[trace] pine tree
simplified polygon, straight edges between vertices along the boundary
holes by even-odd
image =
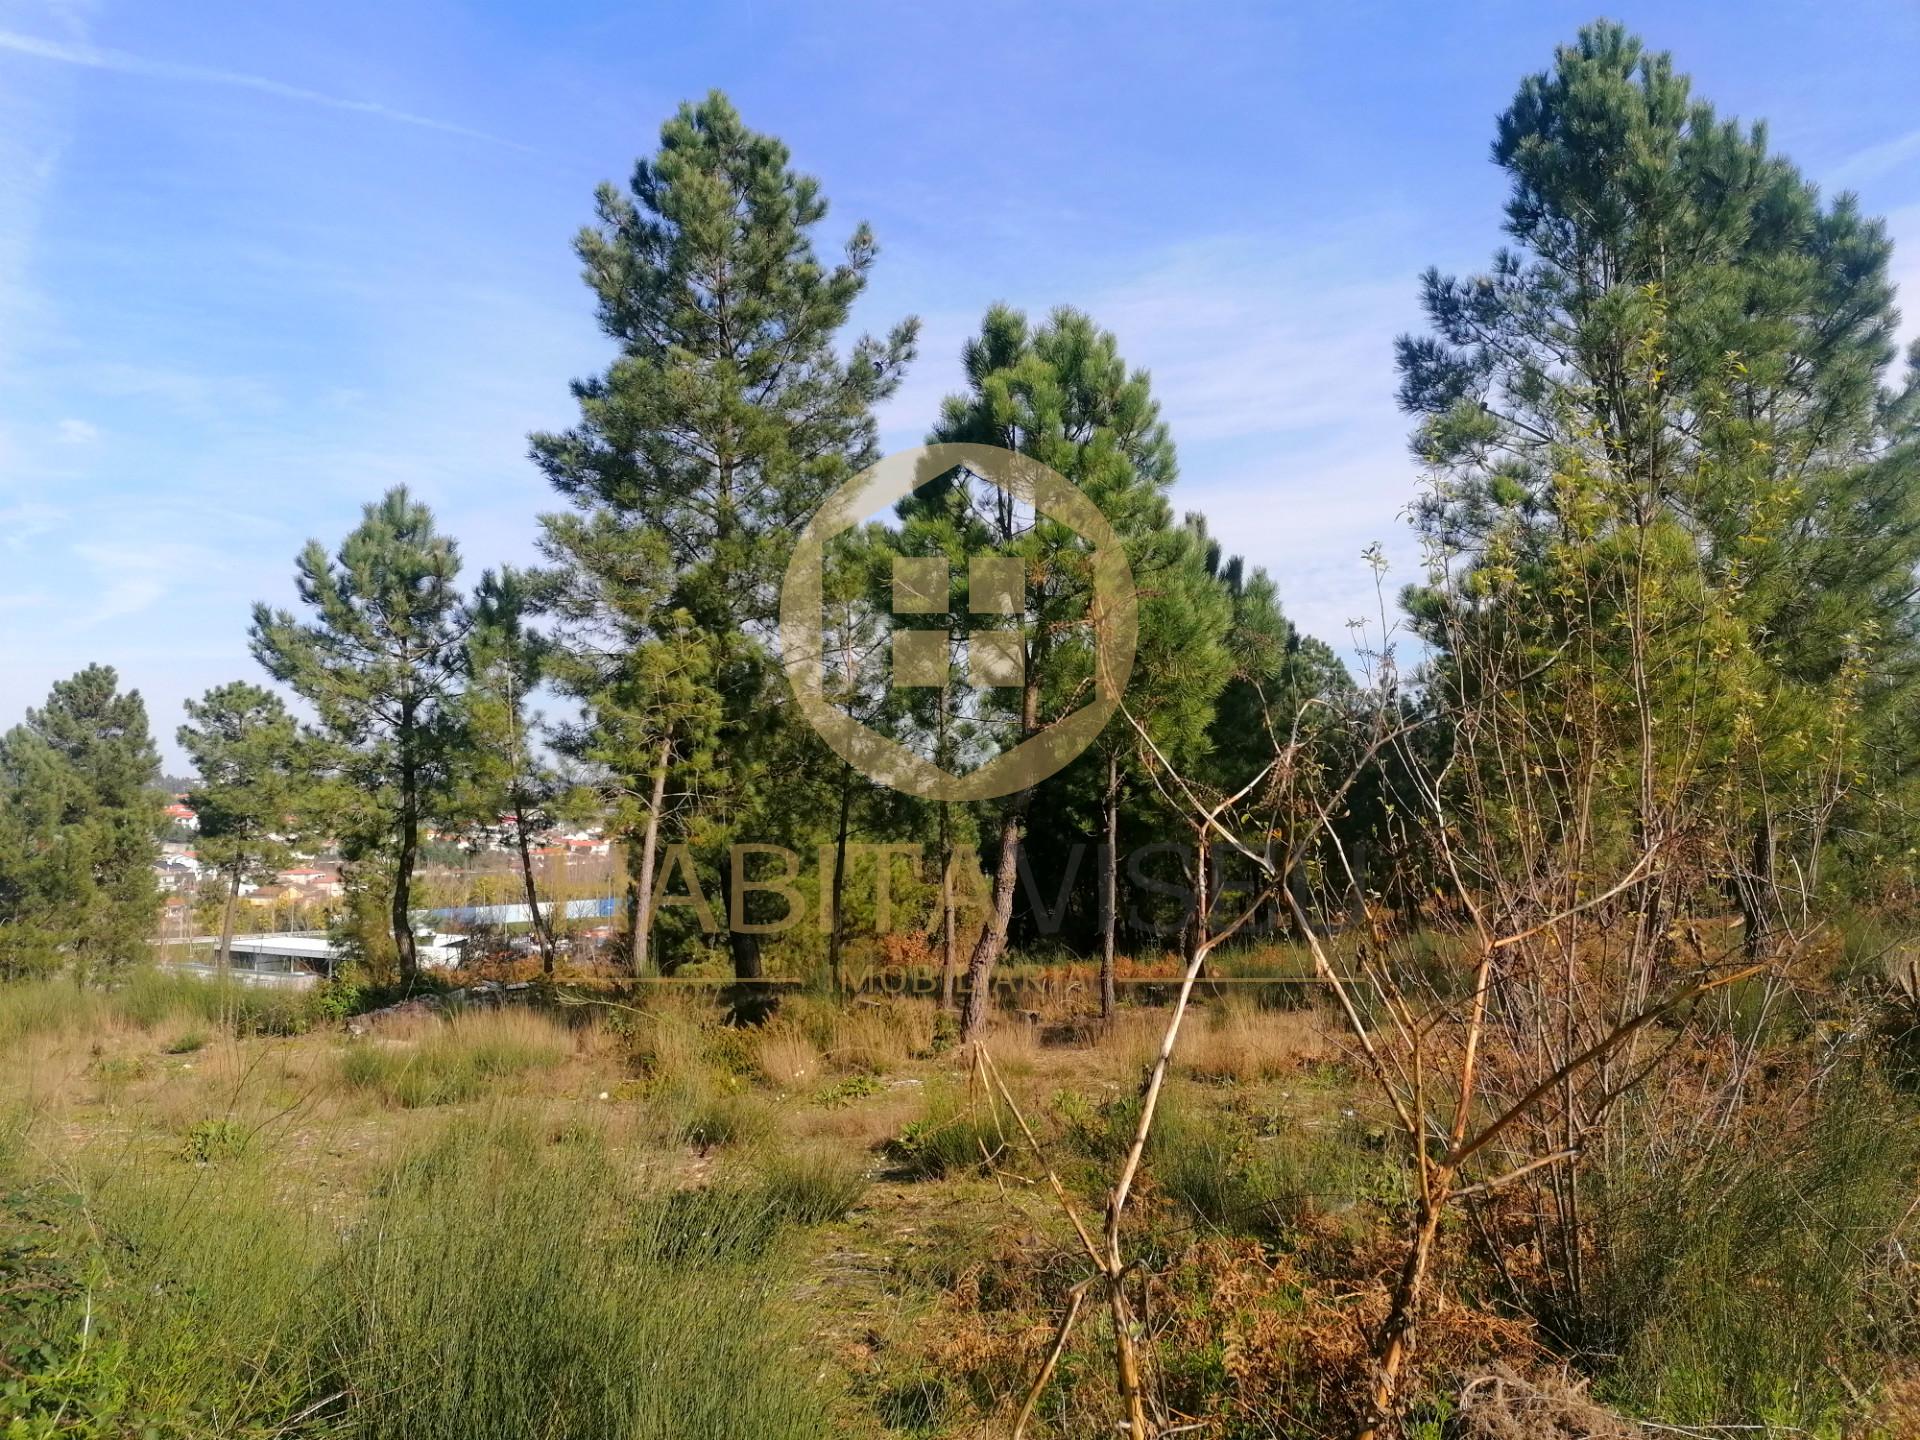
[[[331,559],[319,541],[311,541],[298,559],[298,592],[314,618],[304,623],[288,612],[255,605],[251,641],[254,655],[269,672],[312,706],[353,802],[342,821],[342,841],[351,859],[381,858],[390,877],[389,925],[404,980],[417,977],[417,954],[411,916],[411,890],[422,828],[446,800],[459,730],[459,709],[469,616],[456,585],[460,564],[455,543],[435,530],[431,511],[399,486],[365,508],[363,519]]]
[[[712,682],[713,648],[685,609],[672,606],[674,567],[663,536],[605,510],[544,517],[543,551],[555,561],[553,602],[560,629],[547,665],[556,684],[582,702],[583,719],[559,732],[557,745],[598,777],[613,831],[623,838],[627,870],[625,957],[632,974],[646,974],[652,961],[653,894],[663,839],[682,834],[722,765],[715,749],[723,712]]]
[[[139,692],[120,693],[114,669],[95,664],[54,685],[43,708],[28,711],[24,722],[0,738],[0,974],[69,965],[82,977],[145,960],[160,902],[153,874],[161,825],[160,768]]]
[[[583,516],[547,520],[549,552],[569,565],[610,578],[617,567],[592,547],[633,550],[636,530],[663,546],[671,577],[658,600],[658,630],[675,648],[672,675],[701,670],[718,694],[718,726],[699,797],[703,849],[714,856],[761,812],[766,727],[783,722],[770,643],[777,611],[777,590],[795,532],[833,487],[874,458],[873,404],[892,392],[912,355],[917,323],[903,322],[883,343],[861,338],[843,360],[834,347],[876,254],[871,233],[857,226],[841,263],[828,268],[816,256],[812,234],[828,210],[815,181],[791,168],[786,147],[747,128],[726,98],[716,92],[666,123],[656,157],[638,162],[628,194],[606,185],[598,192],[599,225],[582,230],[577,245],[604,329],[621,351],[604,375],[574,384],[581,420],[570,432],[534,436],[533,455],[555,487]],[[759,972],[757,937],[733,934],[734,961],[742,976]],[[665,792],[649,762],[623,786],[636,793]],[[659,737],[656,755],[673,749],[671,737]],[[650,703],[630,695],[629,712]]]
[[[554,805],[564,789],[561,777],[541,756],[537,740],[537,718],[529,715],[528,700],[547,675],[551,647],[548,639],[530,626],[529,619],[542,607],[542,579],[505,566],[484,574],[473,598],[471,627],[466,642],[465,690],[459,715],[461,757],[449,810],[457,817],[490,825],[509,815],[531,927],[547,975],[555,968],[555,942],[551,920],[541,909],[534,875],[531,836],[551,823]],[[558,897],[564,916],[566,896]]]
[[[1684,607],[1754,663],[1748,669],[1722,662],[1709,724],[1730,738],[1719,773],[1696,769],[1700,784],[1730,784],[1752,833],[1751,854],[1735,862],[1753,941],[1760,939],[1783,798],[1833,744],[1864,654],[1882,677],[1912,673],[1917,646],[1912,577],[1920,552],[1920,466],[1910,426],[1911,405],[1883,387],[1895,324],[1885,231],[1844,194],[1823,207],[1815,188],[1768,148],[1765,130],[1720,120],[1671,65],[1615,24],[1595,24],[1558,52],[1553,70],[1529,78],[1499,122],[1493,157],[1513,179],[1506,225],[1518,248],[1497,254],[1491,274],[1463,280],[1427,273],[1423,299],[1434,334],[1400,340],[1401,402],[1422,419],[1415,447],[1440,478],[1419,519],[1438,560],[1463,554],[1485,584],[1531,586],[1552,569],[1566,574],[1566,543],[1620,546],[1661,561],[1612,597],[1642,616],[1650,584],[1674,604],[1650,613],[1678,637]],[[1448,626],[1487,620],[1457,608],[1443,620],[1432,597],[1412,596],[1412,609],[1444,653]],[[1618,673],[1648,675],[1647,655],[1605,659]]]
[[[963,355],[969,393],[948,398],[932,438],[936,443],[983,442],[1031,456],[1078,486],[1125,542],[1136,543],[1168,528],[1167,492],[1176,474],[1175,453],[1144,371],[1128,371],[1113,339],[1083,314],[1062,307],[1037,329],[1009,307],[994,307]],[[983,703],[987,714],[998,712],[1000,739],[1008,747],[1033,737],[1080,706],[1090,662],[1090,570],[1086,540],[1056,518],[1031,515],[998,489],[977,497],[972,477],[957,473],[926,484],[903,504],[904,542],[913,554],[933,549],[957,557],[993,555],[1020,559],[1028,579],[1022,609],[1014,618],[1022,664],[1020,685],[991,691]],[[991,975],[1005,947],[1033,786],[1009,795],[999,808],[992,904],[970,954],[963,1034],[978,1036],[988,1015]]]
[[[200,700],[185,702],[190,723],[177,729],[177,741],[193,762],[199,779],[187,800],[198,818],[198,853],[201,861],[226,879],[218,957],[220,967],[229,967],[236,906],[242,884],[270,876],[290,862],[292,853],[286,839],[300,828],[299,814],[305,807],[301,738],[295,721],[276,694],[243,681],[210,689]]]
[[[1194,532],[1160,517],[1158,523],[1126,538],[1138,603],[1138,643],[1125,703],[1132,719],[1147,733],[1144,741],[1129,722],[1111,723],[1092,748],[1104,771],[1101,787],[1100,1003],[1102,1018],[1112,1018],[1116,1004],[1116,954],[1119,911],[1117,878],[1123,805],[1133,793],[1151,800],[1150,766],[1166,763],[1184,775],[1211,749],[1217,702],[1231,675],[1232,657],[1227,645],[1230,613],[1229,597],[1206,570],[1206,547]]]

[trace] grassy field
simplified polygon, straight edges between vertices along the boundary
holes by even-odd
[[[734,1025],[706,999],[680,992],[641,1003],[454,1010],[346,1026],[301,1000],[149,975],[107,995],[46,981],[0,988],[0,1397],[6,1436],[692,1437],[1005,1436],[1088,1264],[1042,1175],[1048,1167],[1095,1222],[1166,1012],[1127,1008],[1109,1030],[1029,1016],[1003,1021],[989,1047],[1021,1116],[1016,1118],[953,1045],[951,1023],[927,1002],[790,997],[762,1024]],[[1384,1310],[1410,1179],[1327,1017],[1295,990],[1213,1000],[1185,1034],[1130,1229],[1152,1389],[1170,1418],[1224,1438],[1340,1434],[1360,1401],[1367,1343]],[[1626,1434],[1555,1375],[1541,1339],[1462,1257],[1450,1299],[1424,1322],[1414,1436]],[[1029,1434],[1072,1438],[1116,1433],[1103,1318],[1081,1324],[1040,1400]],[[1495,1392],[1574,1417],[1563,1428],[1497,1429],[1484,1399]]]

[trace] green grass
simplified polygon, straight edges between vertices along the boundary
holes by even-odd
[[[44,1185],[0,1209],[0,1274],[18,1286],[0,1299],[0,1340],[32,1367],[0,1393],[16,1438],[303,1436],[339,1440],[521,1440],[532,1435],[587,1440],[807,1440],[838,1432],[802,1352],[805,1320],[781,1298],[783,1225],[817,1211],[826,1188],[809,1178],[666,1193],[635,1188],[589,1127],[553,1139],[550,1129],[495,1109],[462,1118],[387,1169],[345,1229],[280,1194],[268,1156],[242,1152],[221,1166],[116,1158],[82,1176],[75,1192]]]
[[[108,997],[114,1013],[141,1028],[154,1029],[170,1021],[193,1020],[240,1035],[298,1035],[312,1029],[318,1018],[314,993],[170,974],[150,967],[135,972]]]
[[[774,1155],[762,1164],[758,1190],[768,1207],[784,1219],[800,1225],[818,1225],[840,1220],[860,1201],[868,1186],[864,1168],[853,1158],[822,1149]]]
[[[1174,1081],[1163,1091],[1143,1159],[1143,1172],[1185,1215],[1214,1231],[1280,1240],[1310,1215],[1341,1214],[1369,1201],[1389,1205],[1407,1199],[1408,1176],[1389,1145],[1356,1119],[1329,1114],[1268,1114],[1247,1105],[1221,1104],[1203,1085]],[[1139,1098],[1130,1096],[1095,1106],[1071,1091],[1055,1095],[1050,1106],[1067,1147],[1089,1161],[1102,1183],[1132,1141],[1139,1117]]]
[[[402,1044],[374,1040],[350,1043],[340,1057],[340,1077],[351,1088],[374,1092],[391,1105],[409,1109],[477,1100],[498,1082],[559,1064],[567,1055],[567,1038],[557,1026],[537,1016],[520,1012],[477,1013],[458,1016],[437,1027],[418,1043]]]
[[[14,981],[0,984],[0,1046],[11,1047],[39,1034],[68,1033],[97,1026],[106,1009],[103,993],[76,985],[72,980],[58,977]]]
[[[1002,1124],[986,1104],[969,1105],[943,1086],[930,1092],[924,1117],[910,1123],[884,1147],[886,1155],[900,1178],[924,1180],[978,1173],[1009,1156],[1013,1147],[1008,1131],[1018,1134],[1010,1117]]]
[[[1890,1237],[1910,1203],[1920,1164],[1920,1114],[1863,1064],[1830,1075],[1810,1117],[1777,1116],[1774,1125],[1737,1137],[1683,1170],[1621,1169],[1600,1195],[1600,1233],[1585,1317],[1596,1348],[1619,1356],[1604,1378],[1608,1398],[1668,1423],[1703,1426],[1761,1422],[1822,1434],[1848,1406],[1850,1390],[1867,1390],[1887,1353],[1908,1351],[1917,1337]]]

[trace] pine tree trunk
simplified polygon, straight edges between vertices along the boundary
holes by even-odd
[[[755,980],[762,976],[761,935],[737,929],[731,924],[734,905],[732,866],[727,857],[723,857],[720,872],[722,910],[736,980]],[[741,911],[743,920],[747,919],[745,900],[742,896]]]
[[[1110,755],[1105,803],[1105,847],[1103,859],[1102,896],[1102,950],[1100,974],[1100,1012],[1103,1020],[1112,1020],[1116,1009],[1117,845],[1119,795],[1117,755]]]
[[[230,870],[228,891],[223,909],[222,930],[217,956],[217,973],[224,982],[231,972],[232,941],[234,933],[237,902],[241,880],[241,867],[237,864]]]
[[[977,1039],[983,1031],[991,1009],[991,975],[1005,947],[1018,875],[1018,857],[1025,817],[1033,792],[1030,786],[1010,796],[1002,816],[1000,847],[991,910],[985,920],[969,961],[967,976],[968,990],[961,1028],[963,1042]],[[1036,642],[1027,659],[1023,689],[1021,735],[1023,740],[1036,732],[1039,706],[1039,673],[1044,647]],[[1010,507],[1010,496],[1002,499]]]
[[[957,943],[952,871],[953,853],[951,842],[949,803],[942,801],[940,811],[941,897],[943,939],[943,956],[941,980],[941,1007],[950,1012],[954,1006],[955,975],[957,960]]]
[[[390,914],[391,928],[397,951],[402,982],[410,987],[418,979],[418,958],[415,938],[411,923],[411,885],[418,851],[419,805],[417,773],[410,738],[405,732],[410,729],[410,714],[402,725],[401,822]]]
[[[1022,835],[1024,811],[1031,791],[1022,791],[1004,812],[991,911],[984,921],[967,969],[967,993],[962,1024],[962,1040],[976,1040],[984,1030],[991,1008],[991,977],[1005,946],[1017,880],[1018,853]]]
[[[844,765],[842,776],[830,903],[832,908],[828,958],[831,985],[836,994],[843,992],[842,955],[844,936],[844,915],[843,904],[853,773],[852,766]]]
[[[509,798],[514,810],[516,838],[533,931],[542,955],[543,974],[551,978],[555,969],[555,950],[553,936],[541,912],[534,878],[526,816],[526,797],[521,783],[523,748],[520,726],[520,697],[513,689],[513,680],[508,680],[510,765]]]
[[[533,931],[541,951],[544,974],[551,978],[555,970],[555,951],[553,937],[541,910],[538,898],[524,809],[519,796],[514,798],[517,845],[524,883],[526,899],[530,909]]]
[[[624,867],[626,873],[625,896],[625,933],[622,944],[623,951],[630,974],[638,976],[641,957],[639,937],[642,918],[641,911],[638,851],[635,847],[635,835],[629,830],[622,835],[622,847]]]
[[[629,960],[632,974],[636,977],[646,974],[649,959],[654,877],[665,788],[671,753],[671,739],[662,741],[651,780],[650,801],[637,872],[630,866],[629,912]]]

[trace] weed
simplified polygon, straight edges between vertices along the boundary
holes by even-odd
[[[183,1149],[186,1158],[202,1165],[242,1155],[248,1147],[251,1139],[249,1132],[235,1120],[228,1118],[208,1118],[194,1124],[188,1132]]]
[[[897,1137],[885,1143],[885,1153],[904,1179],[933,1179],[949,1175],[976,1173],[991,1166],[1008,1152],[1008,1141],[996,1117],[973,1106],[959,1106],[948,1093],[936,1091],[930,1098],[927,1115],[908,1124]]]
[[[857,1101],[884,1092],[884,1083],[871,1075],[858,1071],[815,1093],[814,1103],[830,1108],[843,1108]]]

